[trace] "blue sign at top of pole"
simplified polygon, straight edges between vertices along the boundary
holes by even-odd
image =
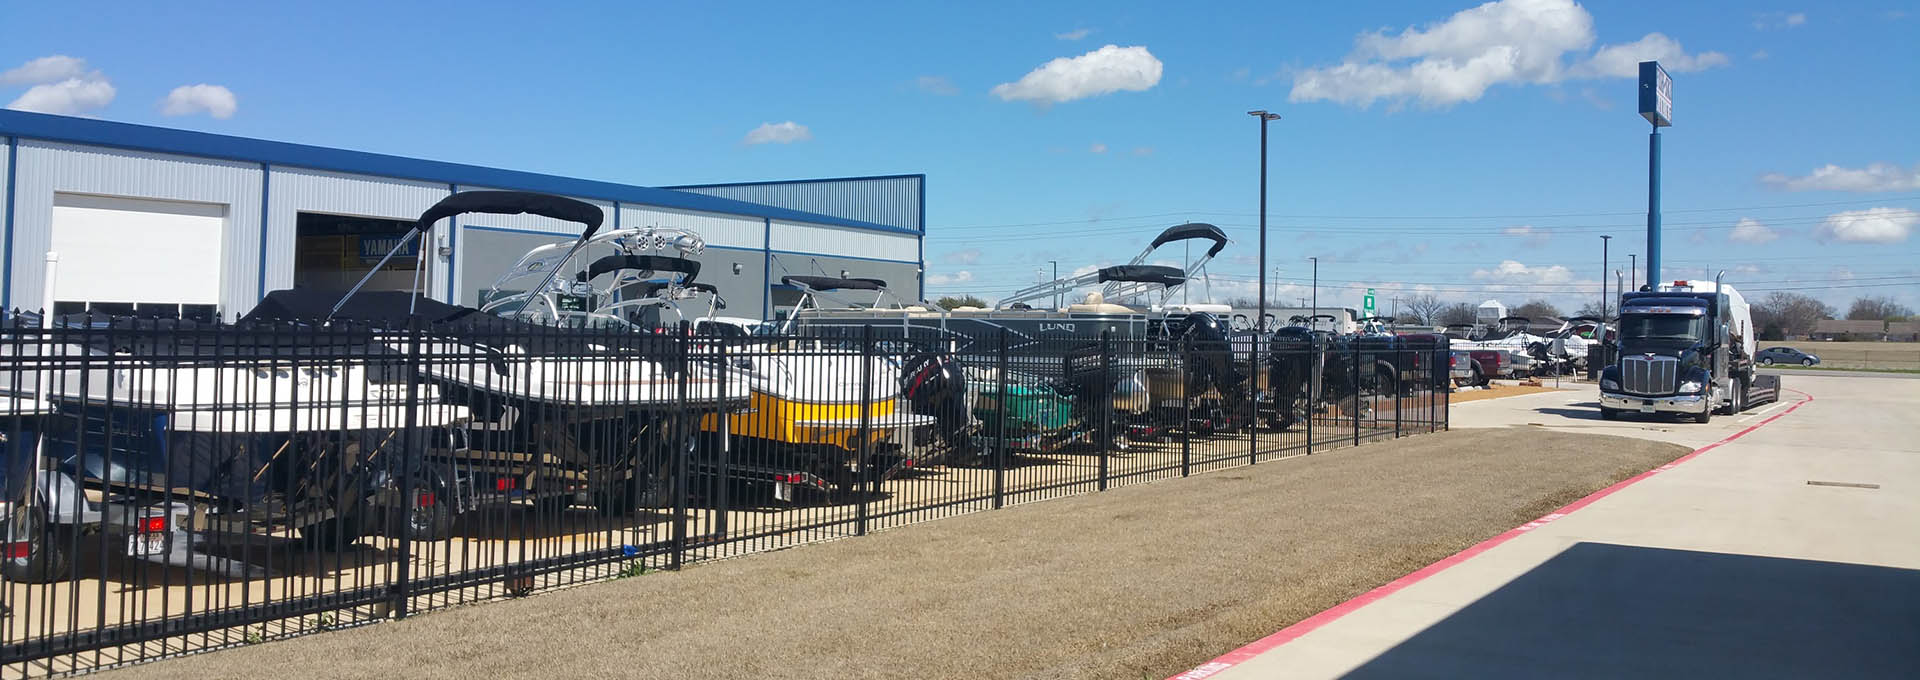
[[[1655,61],[1639,62],[1639,113],[1656,127],[1671,126],[1672,102],[1672,81],[1666,71]]]

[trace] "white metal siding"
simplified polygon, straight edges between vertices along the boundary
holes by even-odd
[[[777,251],[886,260],[910,263],[918,263],[918,240],[914,235],[885,233],[862,229],[780,221],[776,220],[772,222],[771,249]]]
[[[676,190],[860,221],[923,231],[921,202],[923,179],[919,177],[882,178],[730,185],[675,188]]]
[[[708,245],[723,247],[762,249],[765,239],[765,221],[760,219],[622,203],[619,225],[623,228],[646,227],[661,227],[687,229],[700,234]]]
[[[528,214],[509,215],[473,213],[454,218],[462,228],[462,236],[472,227],[486,227],[524,231],[568,237],[577,237],[583,228],[581,224]],[[499,273],[483,274],[474,279],[466,273],[466,258],[459,257],[457,242],[453,268],[456,296],[463,295],[462,291],[488,285]],[[610,228],[614,221],[613,202],[587,199],[577,199],[600,207],[604,214],[602,229]],[[495,188],[464,185],[458,185],[458,192],[490,190],[500,190]],[[443,297],[446,292],[446,284],[442,280],[434,289],[435,297]]]
[[[271,168],[268,190],[268,256],[266,260],[266,290],[288,289],[294,282],[298,213],[307,212],[412,221],[434,203],[449,195],[449,185],[276,166]],[[436,298],[444,297],[447,288],[448,262],[435,254],[429,293]],[[442,224],[428,238],[429,251],[434,253],[447,235]]]
[[[227,207],[220,280],[225,282],[221,302],[222,312],[229,317],[250,310],[257,300],[255,289],[258,274],[262,172],[257,164],[27,140],[19,141],[14,220],[14,255],[10,303],[21,306],[38,306],[41,293],[45,253],[50,246],[50,230],[55,192],[220,204]]]

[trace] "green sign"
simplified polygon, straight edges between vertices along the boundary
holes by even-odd
[[[1375,290],[1369,287],[1363,299],[1363,310],[1367,316],[1373,316],[1377,308],[1376,307]]]

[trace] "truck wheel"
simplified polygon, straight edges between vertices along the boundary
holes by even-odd
[[[23,505],[17,508],[13,516],[8,519],[4,538],[9,549],[4,560],[0,560],[0,574],[10,581],[40,584],[68,580],[71,570],[72,562],[65,531],[59,529],[49,530],[44,509]],[[26,555],[18,556],[11,550],[16,543],[26,543]]]
[[[1699,413],[1692,416],[1694,422],[1700,424],[1710,423],[1716,408],[1713,404],[1713,394],[1710,389],[1705,395],[1707,402],[1708,408]]]
[[[1600,415],[1603,420],[1611,421],[1618,420],[1620,414],[1620,410],[1602,407],[1600,410]]]

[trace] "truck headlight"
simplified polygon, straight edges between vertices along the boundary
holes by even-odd
[[[1601,388],[1604,390],[1619,390],[1620,386],[1617,381],[1609,378],[1602,378],[1600,382]]]
[[[1701,381],[1695,380],[1690,380],[1679,383],[1678,391],[1684,393],[1697,393],[1701,391],[1703,386]]]

